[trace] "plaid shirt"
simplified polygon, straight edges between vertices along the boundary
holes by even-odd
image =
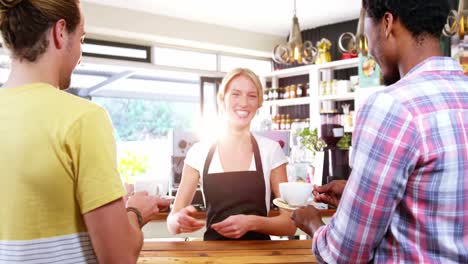
[[[353,151],[351,161],[353,168],[336,213],[328,225],[321,227],[313,236],[313,251],[319,261],[330,263],[365,263],[369,262],[386,263],[468,263],[468,81],[458,63],[450,58],[434,57],[426,60],[415,67],[397,83],[370,97],[358,112],[353,140]]]

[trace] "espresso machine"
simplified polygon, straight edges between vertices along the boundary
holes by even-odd
[[[321,123],[319,131],[319,135],[321,138],[327,145],[324,149],[324,154],[322,176],[322,185],[330,182],[334,180],[347,180],[351,171],[349,164],[349,150],[345,149],[341,149],[337,147],[337,143],[344,136],[344,128],[341,121],[341,114],[336,112],[329,113],[320,113]]]
[[[175,196],[182,178],[182,173],[184,165],[184,161],[188,151],[192,145],[199,141],[199,139],[196,133],[191,131],[177,130],[173,130],[169,132],[169,138],[172,143],[171,154],[171,174],[169,188],[169,193],[173,196]],[[204,205],[203,196],[201,191],[200,186],[198,186],[192,203],[197,209],[204,209]]]

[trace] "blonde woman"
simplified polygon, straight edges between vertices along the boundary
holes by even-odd
[[[287,212],[281,210],[280,215],[273,217],[268,217],[271,192],[278,197],[279,193],[279,183],[287,181],[286,170],[287,160],[278,143],[263,137],[253,136],[250,131],[250,124],[263,101],[262,86],[257,76],[251,71],[247,69],[237,68],[228,73],[223,80],[218,96],[218,105],[222,118],[222,133],[216,140],[199,142],[192,147],[186,157],[181,181],[174,205],[167,222],[169,231],[174,234],[192,232],[201,229],[206,223],[194,218],[195,208],[190,205],[199,182],[201,183],[203,193],[207,208],[206,231],[204,235],[204,240],[266,240],[270,239],[269,235],[293,235],[296,229]]]

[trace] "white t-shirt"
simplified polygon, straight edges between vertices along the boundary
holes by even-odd
[[[263,168],[265,187],[265,200],[267,211],[268,212],[270,208],[271,191],[270,184],[270,174],[272,170],[287,162],[287,159],[280,146],[277,142],[261,136],[254,135],[258,145]],[[202,177],[205,161],[209,151],[214,141],[202,141],[193,145],[188,152],[185,159],[185,164],[197,170],[200,175],[200,185],[203,186],[202,181]],[[219,155],[218,148],[216,147],[208,172],[209,173],[224,173]],[[250,171],[256,171],[254,155],[253,154],[249,170]]]

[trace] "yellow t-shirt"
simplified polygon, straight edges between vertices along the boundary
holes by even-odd
[[[82,245],[84,241],[90,245],[83,218],[83,214],[122,197],[125,193],[116,166],[116,148],[111,123],[105,110],[93,103],[69,94],[43,83],[36,83],[14,88],[0,88],[0,246],[0,260],[5,260],[5,250],[8,254],[8,241],[15,241],[15,252],[23,246],[29,250],[33,248],[40,253],[47,243],[65,244],[64,241],[74,241]],[[36,248],[32,246],[39,241],[46,244]],[[82,259],[89,259],[81,246]],[[65,257],[61,253],[55,260],[61,261]],[[13,261],[23,261],[24,259],[6,259]],[[42,259],[50,254],[36,256]]]

